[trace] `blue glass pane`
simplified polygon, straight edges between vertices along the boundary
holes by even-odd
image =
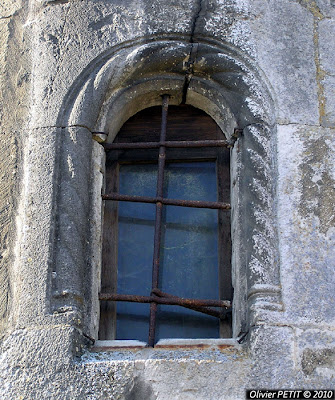
[[[160,275],[160,288],[164,291],[180,297],[211,299],[219,299],[218,278],[217,221],[217,210],[200,209],[168,206],[163,208],[163,224]],[[120,202],[119,207],[118,289],[118,293],[146,295],[150,295],[151,287],[155,206],[148,204]],[[171,163],[166,166],[164,196],[171,198],[217,201],[215,162],[194,162],[192,163]],[[163,338],[206,338],[219,336],[219,323],[216,318],[177,306],[159,306],[156,340]],[[148,337],[149,305],[123,302],[117,302],[117,339],[136,339],[146,341]],[[156,196],[157,165],[149,164],[147,165],[125,165],[120,167],[120,193],[133,195]]]
[[[161,253],[160,284],[162,291],[181,297],[205,299],[219,299],[218,272],[218,250],[217,246],[218,228],[218,210],[202,209],[169,206],[164,208],[163,221],[163,232]],[[217,201],[217,190],[215,162],[194,162],[192,163],[172,163],[167,166],[165,177],[165,196],[171,198]],[[159,306],[157,339],[164,338],[210,338],[219,336],[219,322],[217,318],[213,317],[178,306]]]
[[[118,263],[117,293],[123,294],[150,295],[151,290],[155,211],[155,205],[129,202],[119,202]],[[134,339],[148,341],[149,311],[150,305],[146,304],[123,302],[117,302],[117,324],[116,339]],[[119,176],[119,190],[120,194],[147,196],[156,196],[157,165],[121,165]]]

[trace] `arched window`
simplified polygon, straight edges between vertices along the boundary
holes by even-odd
[[[105,145],[106,157],[105,194],[102,279],[100,298],[100,339],[134,339],[148,342],[151,347],[161,338],[208,338],[231,337],[231,312],[232,296],[231,271],[229,144],[218,126],[206,113],[191,106],[168,106],[168,96],[163,96],[163,106],[145,109],[128,120],[121,129],[113,143]]]

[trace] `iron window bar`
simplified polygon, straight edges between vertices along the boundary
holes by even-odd
[[[170,305],[176,305],[184,307],[216,317],[221,319],[231,308],[231,302],[227,300],[213,300],[181,298],[161,291],[158,286],[159,282],[160,253],[162,226],[162,211],[163,205],[229,210],[231,208],[230,204],[219,202],[197,201],[191,200],[169,199],[163,197],[164,173],[166,157],[166,148],[186,148],[209,147],[231,147],[231,143],[225,140],[174,141],[166,141],[166,133],[169,96],[164,94],[162,104],[162,117],[160,137],[160,142],[120,143],[102,143],[106,151],[128,149],[144,149],[159,148],[158,165],[158,172],[156,193],[156,197],[134,196],[115,193],[103,194],[101,199],[106,200],[152,203],[156,204],[153,263],[152,268],[152,288],[150,296],[143,296],[107,293],[99,293],[99,300],[150,303],[149,330],[149,335],[148,346],[153,347],[155,342],[155,338],[157,307],[158,304]]]
[[[99,295],[99,300],[110,301],[123,301],[127,302],[148,303],[154,303],[166,305],[176,305],[191,309],[197,311],[220,318],[223,316],[222,312],[209,307],[218,307],[222,308],[227,309],[231,307],[231,302],[226,300],[219,300],[195,299],[183,298],[176,296],[163,292],[158,289],[153,289],[150,296],[144,296],[132,295],[120,294],[104,293]]]
[[[217,202],[199,201],[191,200],[171,199],[159,197],[133,196],[135,195],[124,195],[113,192],[113,193],[102,195],[102,200],[108,200],[125,201],[147,203],[160,203],[164,205],[169,205],[187,207],[217,209],[229,210],[232,207],[227,203]]]
[[[102,143],[106,151],[110,150],[143,149],[150,149],[159,148],[162,146],[169,148],[187,148],[210,147],[230,147],[231,145],[228,141],[224,140],[201,140],[197,141],[169,141],[149,142],[127,143]]]

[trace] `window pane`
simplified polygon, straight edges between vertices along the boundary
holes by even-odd
[[[153,246],[154,236],[155,204],[148,204],[125,202],[119,202],[119,219],[118,268],[117,291],[120,294],[144,295],[149,296],[151,291]],[[123,302],[117,302],[117,322],[116,339],[134,339],[148,341],[149,313],[150,304]],[[121,165],[119,175],[119,190],[120,194],[147,196],[156,196],[157,164],[138,165]]]
[[[218,249],[217,245],[218,231],[218,210],[166,206],[163,213],[163,227],[160,275],[161,279],[160,286],[164,292],[181,297],[205,299],[219,299],[218,272]],[[194,162],[192,163],[171,163],[166,167],[165,182],[165,196],[171,198],[217,201],[217,190],[215,162]],[[157,332],[157,339],[164,338],[207,338],[219,336],[219,319],[178,306],[159,306]]]
[[[218,251],[217,246],[218,214],[217,210],[165,206],[163,210],[163,223],[160,274],[160,287],[163,291],[180,297],[210,299],[219,299],[218,278]],[[150,296],[151,286],[155,209],[156,205],[126,202],[119,202],[118,288],[118,293]],[[164,196],[171,198],[217,201],[217,194],[215,162],[177,163],[166,164]],[[177,306],[158,306],[156,340],[163,338],[206,338],[219,336],[219,322],[217,318]],[[149,325],[149,304],[117,302],[117,339],[135,339],[147,341]],[[139,165],[121,165],[120,170],[120,194],[156,196],[157,165],[153,164]]]

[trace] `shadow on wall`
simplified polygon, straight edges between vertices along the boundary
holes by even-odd
[[[125,400],[155,400],[158,398],[157,397],[154,393],[152,388],[150,384],[142,380],[137,376],[136,378],[135,376],[134,384],[129,392],[125,394]]]

